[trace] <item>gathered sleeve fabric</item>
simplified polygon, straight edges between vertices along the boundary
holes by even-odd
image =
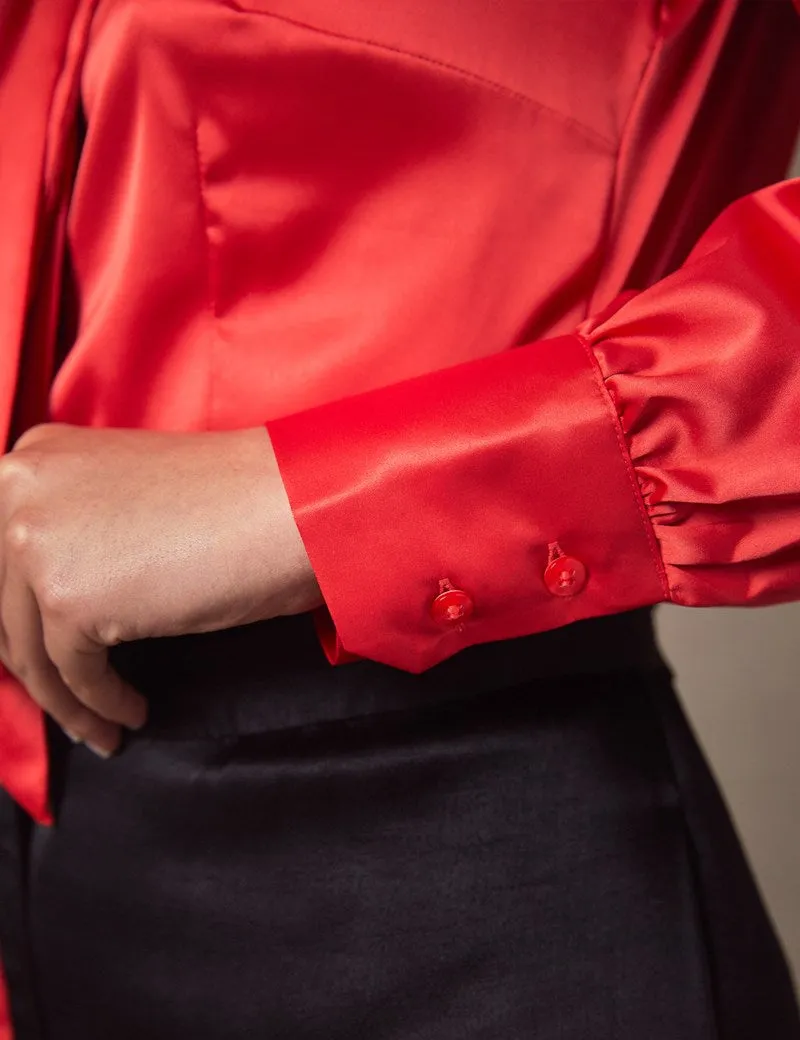
[[[419,673],[470,644],[530,634],[586,618],[664,601],[692,606],[769,604],[800,598],[800,180],[789,180],[745,197],[723,211],[678,270],[641,293],[626,293],[566,336],[542,340],[275,420],[267,423],[295,517],[327,605],[317,616],[323,645],[332,664],[363,657]]]

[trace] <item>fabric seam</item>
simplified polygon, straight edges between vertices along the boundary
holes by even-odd
[[[241,13],[270,18],[286,24],[331,38],[362,45],[398,55],[437,67],[491,89],[495,92],[511,98],[552,116],[582,133],[585,137],[607,149],[616,149],[619,142],[609,138],[573,117],[534,98],[460,66],[437,59],[431,56],[367,37],[361,37],[323,27],[265,9],[252,9],[232,0],[220,0],[228,7]]]
[[[645,85],[649,79],[649,75],[664,45],[664,36],[660,31],[656,30],[650,52],[643,63],[641,73],[627,113],[621,127],[614,158],[614,163],[606,208],[602,235],[603,249],[603,261],[599,265],[599,270],[603,269],[609,248],[610,233],[619,196],[620,158],[632,124],[641,103]],[[587,300],[583,317],[587,318],[595,306],[595,295],[597,287],[596,284]],[[659,27],[662,23],[664,0],[657,0]]]
[[[611,415],[615,434],[628,478],[660,582],[666,599],[672,601],[673,595],[657,539],[642,494],[635,468],[630,454],[619,414],[606,385],[601,368],[588,341],[579,333],[575,333],[585,352],[589,361],[594,379],[603,397],[607,409]]]

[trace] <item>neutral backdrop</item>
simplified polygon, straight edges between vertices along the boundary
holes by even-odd
[[[800,603],[785,606],[753,609],[689,609],[663,605],[656,610],[660,643],[676,671],[681,695],[726,796],[757,877],[800,982]],[[791,173],[800,177],[800,146]]]

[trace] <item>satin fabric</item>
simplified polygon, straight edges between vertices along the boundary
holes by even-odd
[[[781,176],[800,114],[800,43],[788,3],[488,3],[430,5],[198,0],[84,1],[60,22],[20,13],[2,87],[3,111],[13,125],[34,98],[30,138],[17,170],[3,175],[19,212],[8,209],[15,277],[9,283],[9,351],[21,349],[14,432],[39,417],[96,425],[216,430],[268,422],[299,526],[327,600],[319,627],[332,662],[360,655],[417,671],[471,643],[504,638],[664,599],[693,604],[774,602],[798,595],[797,360],[798,308],[790,287],[799,262],[797,184],[768,188],[725,213],[678,272],[661,281],[728,199]],[[0,688],[2,782],[37,818],[47,819],[46,756],[41,718],[8,677]],[[590,582],[578,597],[553,599],[541,579],[553,543],[585,562]],[[465,587],[477,606],[467,626],[442,632],[428,610],[443,577]],[[74,179],[68,157],[76,142],[78,93],[88,125]],[[609,303],[634,281],[654,286],[625,304]],[[58,334],[48,315],[60,299]]]
[[[36,296],[52,302],[57,294],[61,264],[58,260],[66,211],[65,166],[73,138],[75,98],[82,52],[92,5],[73,0],[58,3],[30,4],[14,0],[0,7],[0,127],[13,127],[13,138],[0,161],[0,343],[0,432],[5,441],[10,429],[15,405],[42,418],[42,384],[47,378],[40,361],[52,360],[54,324],[44,319],[45,310],[31,306]],[[7,787],[30,813],[43,821],[51,818],[47,801],[47,760],[42,716],[18,682],[0,664],[0,785]],[[5,1013],[0,1006],[0,1024]]]
[[[13,160],[0,162],[0,424],[15,433],[43,417],[90,424],[205,430],[268,422],[295,512],[328,603],[319,627],[332,662],[364,655],[414,671],[464,647],[665,598],[690,604],[774,602],[798,597],[798,300],[792,293],[800,263],[797,184],[773,186],[726,211],[678,272],[669,276],[726,202],[783,176],[800,110],[798,35],[787,4],[688,0],[653,3],[325,3],[316,0],[151,0],[139,2],[80,0],[9,0],[0,11],[0,126],[13,128]],[[47,757],[41,717],[14,679],[0,678],[0,781],[38,819],[47,821]],[[549,545],[554,540],[586,562],[591,580],[579,598],[552,600],[541,582]],[[430,620],[429,601],[445,575],[471,592],[477,609],[463,631],[441,632]],[[79,98],[89,132],[73,179]],[[630,285],[652,287],[624,303],[609,303]]]
[[[518,341],[521,347],[267,423],[304,540],[336,627],[325,644],[333,662],[345,651],[418,671],[472,643],[518,635],[662,599],[693,606],[771,604],[796,598],[800,587],[800,451],[800,367],[797,350],[800,310],[795,288],[800,267],[800,182],[778,184],[744,197],[711,223],[678,270],[641,292],[607,298],[639,278],[646,282],[678,265],[704,218],[716,215],[727,192],[781,164],[779,141],[793,141],[800,118],[798,30],[787,5],[705,5],[668,10],[644,68],[618,140],[614,183],[597,277],[585,309],[603,304],[568,337]],[[590,581],[575,597],[553,597],[544,577],[554,544],[585,563]],[[443,579],[469,592],[476,607],[466,623],[443,630],[429,608]],[[761,171],[736,160],[737,150],[761,156]],[[766,121],[760,131],[748,122],[757,111]],[[763,94],[746,100],[742,84]],[[346,546],[368,547],[351,556]]]

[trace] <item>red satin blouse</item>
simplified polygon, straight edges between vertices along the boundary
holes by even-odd
[[[44,416],[77,423],[195,430],[268,425],[298,523],[326,600],[319,631],[333,664],[359,655],[417,672],[475,642],[502,639],[663,600],[691,605],[772,603],[800,597],[800,180],[763,187],[783,175],[800,119],[800,32],[789,4],[732,0],[437,0],[370,3],[341,0],[70,0],[55,5],[10,1],[0,16],[0,126],[16,135],[17,161],[0,165],[0,339],[0,420],[17,431]],[[48,820],[46,754],[41,717],[15,680],[0,680],[0,781],[38,819]],[[77,156],[78,100],[87,133]]]
[[[800,596],[800,180],[756,190],[784,173],[800,119],[800,31],[789,2],[442,0],[427,3],[308,0],[74,0],[75,14],[49,52],[51,91],[43,103],[43,207],[36,226],[68,262],[57,298],[28,282],[14,428],[36,420],[34,382],[45,386],[49,418],[83,424],[197,430],[268,425],[300,530],[325,597],[319,632],[333,664],[359,655],[417,672],[475,642],[502,639],[663,600],[691,605],[772,603]],[[8,675],[0,684],[0,780],[34,815],[47,819],[46,756],[40,715]],[[87,132],[60,195],[46,175],[55,149],[69,155],[76,120],[80,100]]]

